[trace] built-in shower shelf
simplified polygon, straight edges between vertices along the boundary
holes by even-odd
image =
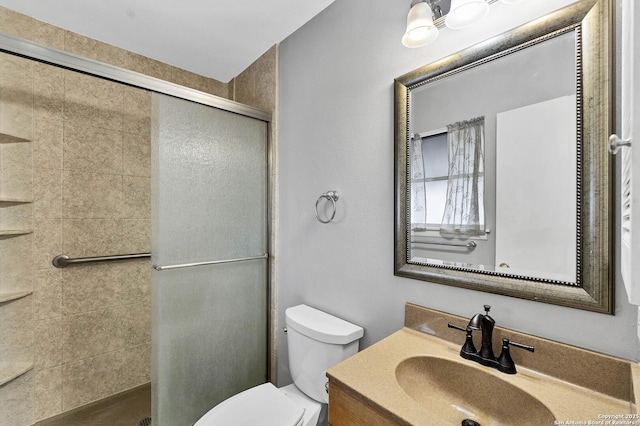
[[[1,230],[0,228],[0,237],[8,237],[24,235],[32,233],[34,231],[31,229],[23,229],[5,230]]]
[[[12,363],[0,363],[0,387],[7,383],[21,376],[29,371],[33,368],[33,362],[16,362]]]
[[[11,135],[3,133],[0,133],[0,144],[11,143],[16,143],[31,142],[30,140]]]
[[[5,207],[20,204],[32,203],[33,201],[34,200],[23,198],[1,197],[0,198],[0,207]]]
[[[0,303],[8,302],[11,301],[19,299],[27,296],[33,293],[31,290],[27,290],[29,291],[6,292],[0,292]]]

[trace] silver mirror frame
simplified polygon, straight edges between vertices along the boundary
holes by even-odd
[[[614,186],[615,181],[614,164],[606,146],[607,137],[613,133],[614,116],[613,111],[613,5],[611,0],[582,0],[517,28],[396,78],[394,85],[395,165],[395,246],[394,275],[448,285],[608,314],[614,314],[613,224]],[[578,79],[577,92],[578,105],[577,136],[578,141],[577,240],[576,285],[566,285],[550,280],[454,267],[413,263],[409,259],[408,206],[408,152],[410,137],[410,126],[411,90],[433,80],[471,68],[574,29],[579,36],[576,62]]]

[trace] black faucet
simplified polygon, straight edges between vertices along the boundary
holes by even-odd
[[[502,348],[502,352],[498,358],[495,357],[492,346],[493,332],[495,321],[489,314],[491,307],[490,305],[484,305],[485,314],[477,314],[472,317],[466,327],[461,327],[448,322],[448,327],[467,332],[465,342],[460,352],[461,357],[477,362],[483,365],[495,368],[504,373],[511,374],[516,374],[517,371],[514,363],[510,355],[510,350],[509,346],[514,346],[534,352],[534,347],[510,341],[503,337]],[[478,352],[474,346],[472,334],[474,330],[481,330],[482,334],[482,341],[481,348]]]

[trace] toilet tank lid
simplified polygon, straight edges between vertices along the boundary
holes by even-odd
[[[285,309],[286,325],[309,337],[322,342],[334,344],[348,344],[362,337],[364,333],[363,328],[324,312],[303,304]]]

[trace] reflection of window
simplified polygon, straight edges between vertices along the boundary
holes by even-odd
[[[441,224],[445,208],[448,176],[447,130],[427,136],[416,138],[412,141],[411,152],[412,163],[411,168],[411,202],[412,206],[411,215],[412,230],[419,231],[429,229],[438,230]]]
[[[460,122],[450,125],[444,130],[414,136],[411,145],[411,225],[414,232],[438,230],[440,234],[447,237],[484,235],[484,118],[480,117],[472,120]]]

